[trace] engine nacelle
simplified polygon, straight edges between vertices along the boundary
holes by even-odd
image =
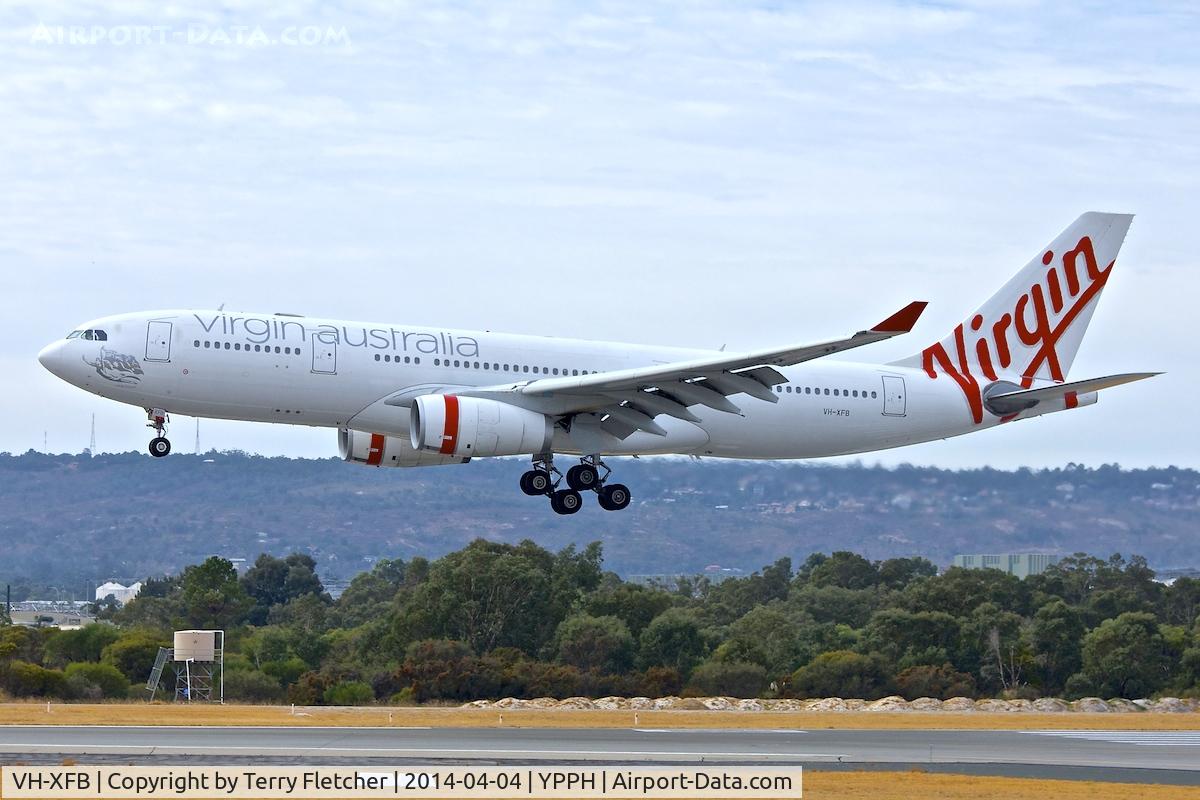
[[[443,456],[474,457],[538,454],[550,451],[553,434],[553,424],[550,418],[543,414],[493,400],[452,395],[423,395],[414,399],[410,412],[411,447],[415,450],[437,453]]]
[[[414,450],[407,438],[374,433],[368,433],[342,428],[338,433],[339,452],[344,461],[380,467],[416,467],[467,463],[470,458],[451,455],[443,455],[422,450]]]

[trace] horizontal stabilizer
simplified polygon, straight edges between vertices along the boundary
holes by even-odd
[[[1121,374],[1061,384],[1035,389],[1022,389],[1008,390],[1013,384],[994,384],[995,390],[985,394],[985,404],[992,413],[1002,416],[1018,413],[1031,409],[1041,403],[1052,401],[1070,400],[1081,395],[1152,377],[1161,374],[1156,372]]]

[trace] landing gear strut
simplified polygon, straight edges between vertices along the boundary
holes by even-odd
[[[156,409],[147,409],[148,427],[155,429],[156,435],[149,444],[149,453],[155,457],[163,457],[169,454],[171,450],[171,444],[165,435],[169,418],[166,410],[154,408]]]
[[[534,455],[533,468],[522,475],[520,481],[520,487],[525,494],[533,496],[542,495],[549,497],[552,510],[559,514],[567,515],[576,513],[582,505],[582,496],[575,488],[558,489],[564,477],[553,464],[553,454]]]
[[[596,491],[599,504],[604,510],[615,511],[622,510],[629,505],[631,498],[628,487],[618,483],[607,484],[607,480],[612,470],[596,455],[583,457],[580,464],[570,468],[565,476],[553,465],[553,453],[534,456],[533,468],[521,475],[520,486],[525,494],[533,496],[544,495],[550,498],[551,507],[557,514],[575,514],[582,505],[581,491]],[[560,485],[564,480],[569,488],[559,489]]]

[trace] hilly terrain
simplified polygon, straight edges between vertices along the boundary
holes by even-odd
[[[750,572],[787,555],[800,563],[809,553],[851,550],[872,559],[918,555],[945,566],[957,552],[1141,553],[1157,570],[1200,566],[1200,472],[1178,469],[1122,470],[1115,466],[1015,472],[708,461],[673,459],[613,460],[618,477],[631,487],[635,501],[624,513],[603,512],[590,496],[579,515],[559,518],[543,500],[522,496],[516,483],[526,461],[509,459],[419,470],[370,469],[337,461],[269,458],[230,452],[152,458],[134,453],[92,456],[0,453],[0,581],[81,586],[111,578],[130,580],[175,572],[212,554],[252,561],[260,553],[311,553],[326,580],[345,580],[382,558],[438,557],[478,537],[509,542],[530,538],[551,550],[601,540],[607,568],[622,574],[699,572],[712,565]]]

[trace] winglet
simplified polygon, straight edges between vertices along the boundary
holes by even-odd
[[[902,333],[910,332],[928,304],[924,301],[914,301],[872,328],[873,332]]]

